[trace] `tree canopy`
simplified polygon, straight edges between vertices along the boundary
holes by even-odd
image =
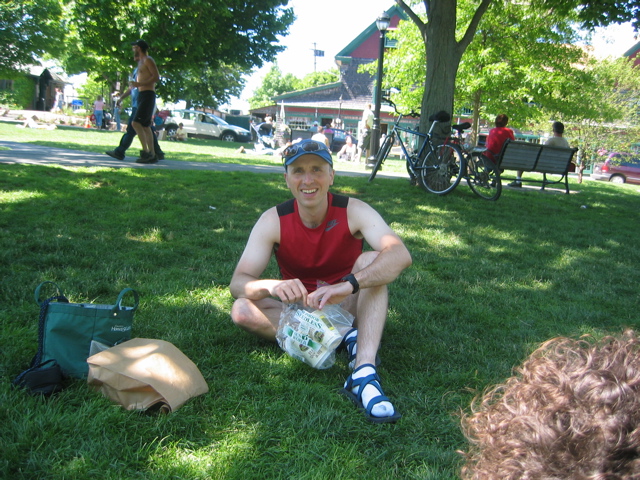
[[[47,54],[55,55],[61,52],[64,46],[65,29],[62,16],[63,10],[59,0],[23,0],[19,2],[3,0],[0,9],[0,64],[0,73],[4,76],[9,76],[27,66],[37,64],[37,57],[42,57]]]
[[[580,0],[533,0],[532,5],[548,12],[553,11],[562,15],[567,15],[572,13],[576,14],[583,27],[590,30],[599,26],[607,26],[613,24],[619,24],[631,21],[636,30],[640,30],[640,1],[636,0],[629,0],[625,1],[615,0],[584,1]]]
[[[464,110],[472,110],[476,128],[479,118],[492,119],[499,113],[507,113],[517,127],[537,120],[550,111],[557,111],[559,106],[566,107],[565,90],[574,88],[577,83],[586,81],[581,61],[583,54],[582,49],[572,44],[579,38],[572,27],[572,17],[542,16],[529,8],[511,3],[496,2],[489,8],[478,27],[473,39],[462,56],[456,77],[453,113],[459,114]],[[412,22],[401,22],[399,29],[391,35],[397,36],[399,48],[391,52],[385,64],[388,86],[415,85],[402,93],[398,101],[408,109],[419,109],[424,93],[424,82],[426,66],[420,33]],[[459,10],[458,18],[465,24],[464,18],[473,12],[468,8]]]
[[[133,0],[125,3],[115,0],[78,0],[71,3],[69,35],[63,64],[68,73],[87,72],[114,84],[118,80],[118,72],[129,72],[133,63],[130,43],[140,38],[150,43],[149,53],[157,63],[161,74],[161,81],[158,87],[159,94],[168,101],[187,100],[194,104],[214,106],[225,101],[241,89],[243,84],[242,75],[274,58],[284,48],[279,42],[279,36],[286,35],[294,17],[292,9],[286,7],[288,0],[264,0],[257,2],[242,0],[211,1],[193,0]]]
[[[495,2],[491,0],[482,0],[475,2],[468,0],[429,0],[406,2],[402,0],[395,1],[405,12],[418,29],[424,50],[425,67],[424,87],[421,108],[423,112],[433,112],[441,110],[453,111],[456,79],[463,55],[476,35],[485,14],[491,6],[498,8],[503,4],[513,4],[513,8],[528,8],[535,14],[557,18],[576,16],[585,28],[591,28],[598,25],[602,26],[634,19],[638,11],[639,2],[635,1],[620,2],[613,0],[605,0],[601,2],[589,2],[577,0],[533,0],[529,2]],[[421,128],[427,128],[428,116],[424,115],[421,121]],[[525,48],[527,42],[521,42]]]

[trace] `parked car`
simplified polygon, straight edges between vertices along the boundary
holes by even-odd
[[[221,118],[213,114],[195,110],[171,110],[169,116],[166,118],[164,126],[168,137],[172,136],[178,128],[178,124],[182,123],[184,131],[186,132],[188,137],[203,138],[211,138],[231,142],[251,142],[251,133],[244,128],[229,124]]]
[[[591,174],[591,179],[608,181],[621,184],[623,183],[640,184],[640,157],[634,156],[630,154],[622,153],[611,153],[605,161],[606,162],[596,163]]]
[[[338,129],[332,129],[333,131],[332,138],[330,144],[330,150],[335,153],[339,151],[346,142],[346,137],[351,136],[354,144],[357,144],[357,140],[355,136],[351,134],[344,130]]]

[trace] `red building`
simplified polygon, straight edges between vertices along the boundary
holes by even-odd
[[[284,110],[286,124],[293,129],[307,130],[316,122],[321,125],[341,123],[343,128],[355,134],[364,109],[369,104],[375,104],[373,99],[375,80],[375,75],[358,72],[358,66],[378,60],[380,41],[380,35],[375,21],[335,56],[335,61],[340,73],[340,81],[294,92],[290,92],[274,97],[274,105],[251,110],[252,115],[263,117],[268,114],[275,118],[281,117]],[[404,12],[395,4],[387,12],[391,20],[389,30],[395,29],[400,21],[405,18]],[[381,113],[381,132],[386,133],[388,123],[393,123],[393,113],[390,108],[383,105]],[[395,42],[386,38],[386,48],[394,48]]]
[[[638,42],[632,47],[623,54],[624,57],[627,57],[634,60],[634,66],[636,66],[640,65],[640,42]]]

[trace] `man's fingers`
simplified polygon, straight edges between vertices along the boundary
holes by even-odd
[[[287,280],[280,283],[277,287],[275,293],[284,303],[294,303],[299,302],[306,303],[307,293],[306,289],[302,283],[297,279],[292,280]]]

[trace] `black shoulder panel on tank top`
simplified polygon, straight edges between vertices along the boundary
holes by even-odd
[[[294,213],[294,203],[295,199],[291,199],[278,205],[277,206],[277,212],[280,218],[281,217],[290,214]]]
[[[338,207],[341,208],[347,208],[349,197],[342,195],[333,194],[332,206]]]

